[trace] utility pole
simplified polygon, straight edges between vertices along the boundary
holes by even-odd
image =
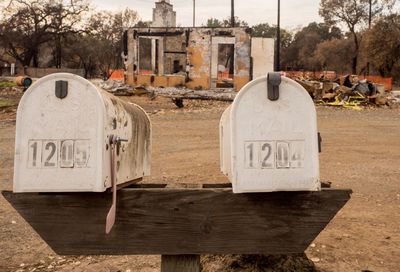
[[[369,29],[371,28],[372,18],[372,0],[369,0]]]
[[[193,0],[193,27],[195,27],[195,0]]]
[[[235,27],[235,20],[234,5],[234,0],[231,0],[231,27]]]
[[[368,27],[369,29],[371,28],[372,18],[372,0],[369,0],[369,16],[368,21],[369,25]],[[370,71],[370,64],[368,60],[366,70],[366,74],[369,75]]]
[[[280,51],[281,43],[280,26],[280,0],[278,0],[278,6],[277,23],[277,30],[276,34],[277,38],[276,47],[276,58],[275,71],[278,72],[281,70],[280,67]]]

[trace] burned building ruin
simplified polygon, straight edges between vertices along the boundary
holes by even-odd
[[[175,14],[168,0],[160,0],[153,11],[153,22],[152,27],[140,28],[130,28],[125,32],[124,47],[124,54],[126,70],[126,80],[128,84],[161,87],[175,87],[184,86],[191,89],[203,89],[230,88],[238,91],[253,78],[259,77],[273,70],[274,48],[274,39],[252,38],[250,29],[242,27],[226,28],[191,27],[175,27]]]

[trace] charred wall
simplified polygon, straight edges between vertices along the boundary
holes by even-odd
[[[189,88],[196,89],[208,89],[217,87],[215,83],[218,79],[216,75],[213,71],[218,64],[218,45],[219,43],[223,44],[228,40],[234,47],[234,54],[233,73],[232,77],[225,80],[231,80],[235,90],[240,90],[240,88],[250,80],[250,75],[251,65],[250,61],[251,47],[251,38],[246,28],[133,28],[128,30],[128,54],[126,58],[127,80],[129,84],[141,84],[156,85],[156,82],[163,82],[163,84],[170,84],[185,85]],[[140,59],[150,57],[148,56],[140,56],[141,51],[147,50],[139,50],[141,38],[152,39],[151,49],[146,52],[152,52],[152,69],[146,74],[141,73],[140,63]]]

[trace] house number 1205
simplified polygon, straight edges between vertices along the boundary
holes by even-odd
[[[89,160],[90,144],[89,140],[29,140],[28,145],[28,168],[55,168],[59,167],[62,168],[87,167],[88,161]]]

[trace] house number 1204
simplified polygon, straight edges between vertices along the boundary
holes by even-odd
[[[245,142],[244,148],[245,154],[245,168],[252,169],[273,169],[296,168],[304,168],[305,146],[305,142],[300,140],[295,140],[293,141],[251,141]]]

